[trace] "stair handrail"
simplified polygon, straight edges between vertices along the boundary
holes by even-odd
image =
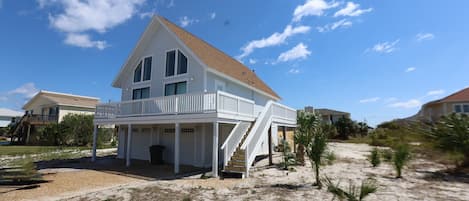
[[[256,155],[256,150],[261,142],[260,138],[264,132],[268,129],[270,124],[272,120],[272,106],[274,102],[275,101],[269,100],[266,105],[260,114],[251,130],[241,148],[245,150],[246,158],[245,157],[246,163],[246,172],[248,173],[250,165],[253,161]]]
[[[249,128],[250,124],[251,123],[247,122],[239,121],[232,130],[227,138],[221,147],[222,152],[224,155],[223,162],[224,160],[224,166],[228,165],[229,160],[234,153],[236,149],[239,145],[243,137],[246,133]]]

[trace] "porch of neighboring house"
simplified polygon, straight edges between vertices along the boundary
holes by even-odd
[[[42,115],[30,114],[26,114],[18,121],[11,131],[10,136],[11,134],[11,142],[14,143],[18,143],[27,144],[29,143],[31,138],[30,138],[32,134],[38,127],[47,125],[58,122],[58,116],[56,115]]]

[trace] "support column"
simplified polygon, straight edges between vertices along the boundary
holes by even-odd
[[[174,162],[174,170],[175,174],[178,174],[179,172],[179,161],[180,153],[179,155],[180,138],[180,125],[181,124],[177,123],[175,125],[175,141]]]
[[[286,128],[284,125],[282,128],[283,138],[283,140],[286,141]]]
[[[94,125],[93,128],[93,139],[92,154],[92,162],[95,162],[96,161],[96,157],[97,141],[97,137],[98,125]]]
[[[130,160],[131,154],[130,155],[131,150],[131,143],[132,129],[132,125],[130,124],[128,124],[127,140],[127,144],[126,159],[126,165],[128,168],[131,164],[131,158]]]
[[[218,177],[218,145],[219,127],[219,123],[217,122],[213,122],[213,146],[212,163],[212,171],[213,177]]]
[[[28,125],[26,140],[26,144],[25,142],[26,146],[29,142],[31,129],[31,124]]]
[[[273,165],[272,156],[272,126],[270,126],[268,132],[268,147],[269,151],[268,149],[269,155],[269,165]]]

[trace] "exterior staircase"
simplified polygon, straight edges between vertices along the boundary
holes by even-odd
[[[228,162],[228,163],[224,168],[223,172],[234,173],[244,173],[246,170],[246,159],[245,150],[242,150],[241,147],[242,145],[245,141],[253,126],[255,122],[253,122],[243,136],[235,151]]]

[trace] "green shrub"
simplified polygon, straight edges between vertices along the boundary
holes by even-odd
[[[325,152],[324,157],[324,158],[327,163],[327,165],[332,165],[333,163],[336,159],[337,158],[334,152],[332,151],[327,151],[329,152]]]
[[[378,188],[378,186],[376,180],[368,178],[368,179],[363,180],[360,186],[358,186],[350,181],[348,186],[349,187],[344,189],[340,187],[340,181],[335,184],[327,177],[325,177],[324,182],[326,184],[328,192],[333,193],[335,199],[336,197],[340,200],[353,201],[361,201],[369,195],[376,192]]]
[[[397,147],[394,153],[393,161],[393,165],[396,171],[396,176],[397,178],[401,178],[402,176],[402,169],[407,163],[410,159],[410,152],[407,144],[402,144],[398,146]]]
[[[436,143],[437,147],[444,151],[457,153],[463,156],[463,163],[461,163],[461,166],[469,166],[469,116],[462,114],[453,114],[442,118],[442,120],[435,125],[430,134],[430,136]]]
[[[393,151],[390,149],[385,149],[380,151],[380,155],[381,155],[385,162],[391,162],[393,158]]]
[[[283,157],[283,161],[282,163],[284,170],[288,170],[290,165],[296,164],[295,163],[295,158],[294,154],[291,151],[291,149],[287,141],[286,140],[282,140],[283,154],[282,159]]]
[[[370,157],[369,155],[369,160],[373,167],[378,167],[381,162],[378,148],[375,147],[371,152]]]

